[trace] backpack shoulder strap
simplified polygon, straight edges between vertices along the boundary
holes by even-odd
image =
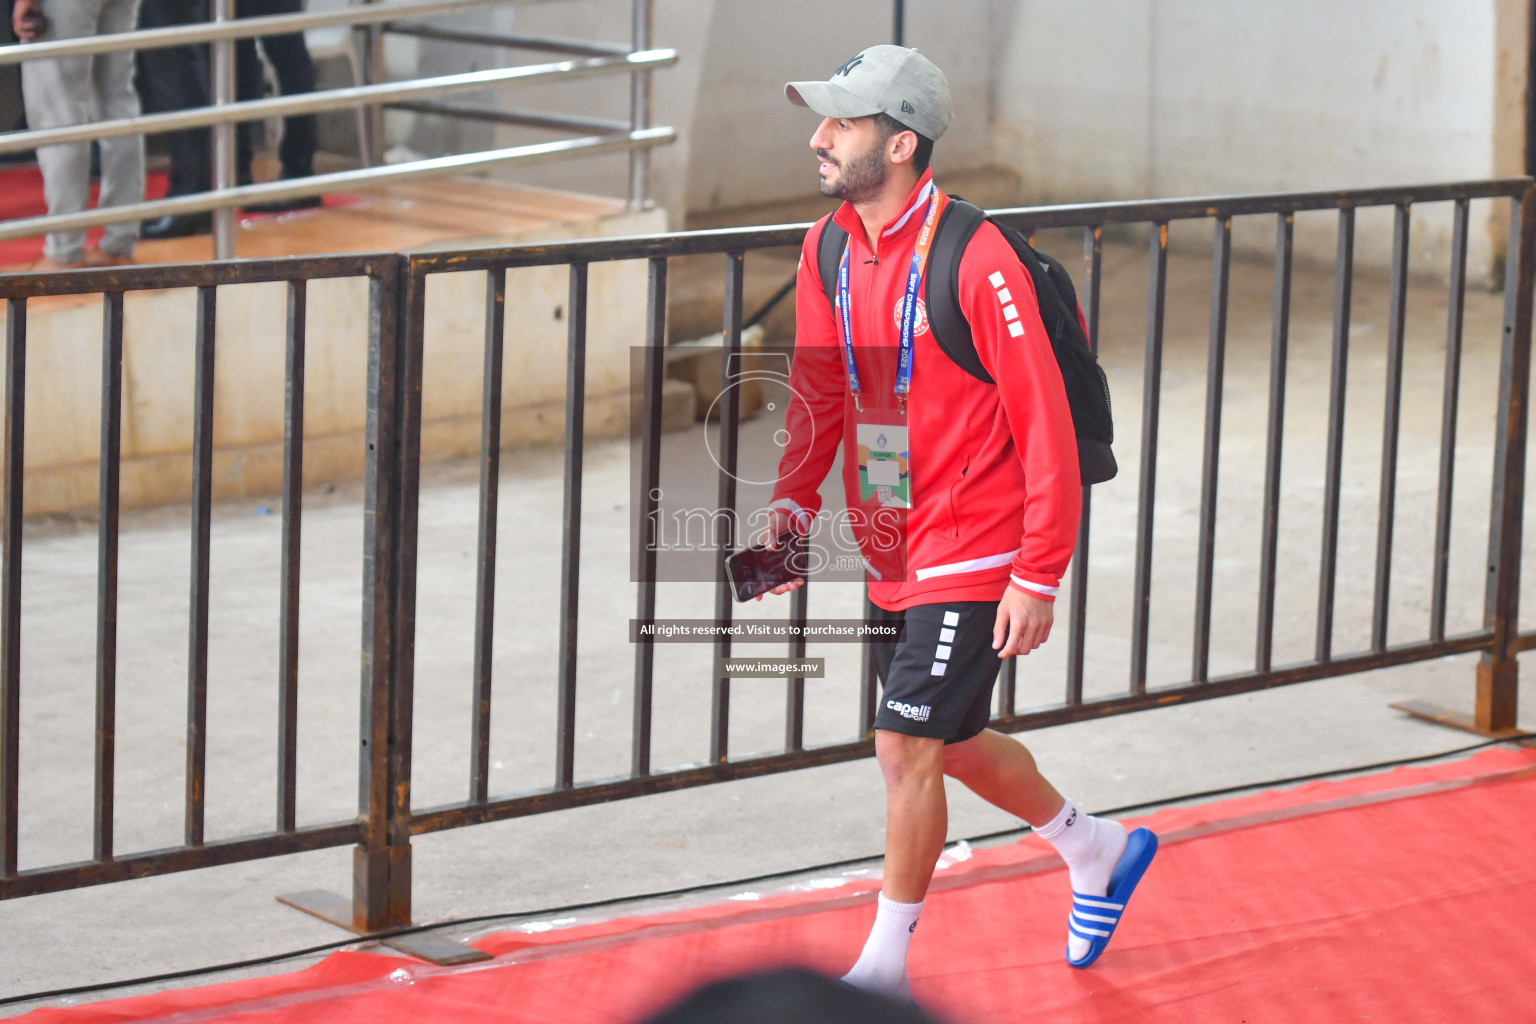
[[[837,279],[843,252],[848,242],[848,232],[836,224],[832,216],[828,216],[823,225],[817,244],[817,267],[830,308],[835,311],[836,303]]]
[[[959,276],[961,260],[966,247],[987,216],[981,209],[957,196],[951,196],[937,227],[929,258],[925,284],[925,295],[929,324],[935,340],[950,359],[974,377],[987,383],[995,383],[982,364],[975,348],[972,332],[961,308],[959,298]]]

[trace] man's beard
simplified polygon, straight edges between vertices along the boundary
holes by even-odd
[[[863,154],[849,159],[838,167],[840,173],[834,182],[823,178],[819,181],[819,193],[825,197],[842,199],[851,203],[858,203],[875,197],[886,181],[885,154],[881,145],[875,145]],[[830,160],[823,150],[817,153],[824,159]]]

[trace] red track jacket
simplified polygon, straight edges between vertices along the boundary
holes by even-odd
[[[905,580],[880,580],[870,573],[870,598],[887,611],[940,601],[999,600],[1009,584],[1052,601],[1074,549],[1082,496],[1073,421],[1048,335],[1042,324],[1031,279],[996,226],[984,223],[967,246],[959,270],[960,300],[982,364],[998,384],[982,383],[955,364],[934,340],[921,306],[915,330],[911,390],[906,403],[912,508],[907,514]],[[804,401],[791,402],[785,418],[788,438],[771,504],[810,518],[822,507],[818,489],[844,445],[843,477],[850,508],[858,501],[854,402],[848,386],[840,324],[826,298],[815,256],[825,217],[806,234],[796,288],[797,335],[789,385]],[[916,238],[934,185],[927,171],[914,187],[904,211],[883,228],[873,254],[857,212],[846,202],[829,216],[849,233],[849,293],[861,398],[867,410],[873,401],[892,405],[901,307]],[[890,348],[890,359],[871,358],[876,346]]]

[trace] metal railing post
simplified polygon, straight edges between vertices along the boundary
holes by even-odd
[[[402,256],[397,268],[395,336],[384,341],[396,345],[395,450],[391,453],[396,462],[392,616],[390,647],[387,828],[388,906],[387,927],[411,924],[411,796],[418,517],[426,276],[415,272],[410,259]]]
[[[216,191],[231,189],[235,186],[236,170],[235,123],[226,121],[214,125],[212,133],[213,157],[213,184]],[[212,101],[215,106],[226,105],[235,101],[235,41],[225,37],[212,43]],[[213,228],[215,259],[229,259],[235,256],[235,240],[236,212],[233,207],[222,207],[213,211]],[[235,0],[210,0],[213,21],[218,24],[235,18]]]
[[[1533,287],[1536,283],[1536,187],[1528,183],[1513,199],[1506,254],[1504,308],[1491,499],[1483,630],[1491,639],[1481,650],[1476,670],[1474,713],[1470,716],[1421,700],[1394,703],[1390,706],[1421,718],[1495,738],[1517,733],[1518,655],[1522,645],[1518,627],[1518,612],[1532,321]],[[1450,466],[1441,466],[1442,507],[1449,489]],[[1453,312],[1449,353],[1454,360],[1458,329]],[[1431,624],[1431,635],[1444,634],[1443,625]],[[1441,612],[1437,581],[1436,620]],[[1464,285],[1453,276],[1454,289]]]
[[[744,251],[726,252],[721,360],[718,479],[717,497],[718,521],[724,527],[719,536],[708,538],[718,543],[719,551],[716,574],[715,623],[728,627],[733,621],[733,598],[724,562],[725,556],[736,549],[740,400],[741,389],[734,385],[741,366],[744,278]],[[715,642],[716,669],[712,685],[710,763],[721,764],[729,759],[731,679],[718,666],[733,653],[731,638],[727,633]]]
[[[0,880],[14,879],[18,871],[19,803],[20,679],[23,490],[24,480],[27,313],[26,299],[7,300],[5,364],[4,491],[0,524]]]
[[[1493,644],[1480,655],[1476,672],[1475,731],[1491,735],[1516,729],[1518,681],[1517,630],[1532,319],[1533,283],[1536,279],[1536,187],[1528,187],[1512,207],[1506,265],[1505,309],[1500,366],[1499,398],[1488,558],[1488,576],[1485,597],[1484,627],[1493,631]]]
[[[390,792],[391,707],[393,700],[396,621],[394,610],[399,571],[396,538],[399,532],[400,482],[398,459],[400,373],[398,314],[400,283],[394,266],[370,282],[369,340],[365,478],[364,600],[359,815],[365,821],[364,840],[354,850],[352,928],[367,933],[393,924],[389,828],[393,801]]]
[[[631,73],[630,129],[634,131],[649,127],[651,116],[651,75],[649,69],[640,69]],[[630,152],[628,205],[633,211],[645,208],[649,199],[650,154],[647,150],[637,149]],[[651,50],[654,22],[654,14],[651,0],[632,0],[632,50],[638,52]]]
[[[638,499],[641,503],[639,522],[653,523],[659,515],[661,446],[668,294],[668,259],[656,256],[649,261],[648,302],[643,370],[643,409],[640,430],[641,469]],[[651,636],[636,637],[635,656],[631,772],[636,777],[650,774],[655,653]],[[648,537],[639,547],[635,571],[639,587],[636,618],[643,622],[655,618],[657,589],[657,566],[660,537]]]

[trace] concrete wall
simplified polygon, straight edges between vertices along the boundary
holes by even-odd
[[[1088,7],[1020,0],[1000,5],[994,159],[1023,173],[1029,201],[1044,202],[1358,187],[1484,178],[1522,173],[1525,5],[1504,0],[1407,0],[1391,5],[1301,0],[1261,0],[1237,5],[1211,0],[1104,0]],[[1416,211],[1413,237],[1415,267],[1443,267],[1447,261],[1450,211],[1442,206]],[[1472,241],[1472,266],[1488,271],[1502,247],[1505,212],[1482,203]],[[1366,262],[1385,262],[1390,252],[1390,217],[1362,218],[1356,252]],[[1302,254],[1332,258],[1332,218],[1301,218],[1297,241]],[[1267,249],[1272,243],[1273,225],[1244,225],[1244,239]]]
[[[783,83],[793,79],[824,78],[862,47],[890,40],[890,0],[848,0],[833,5],[809,0],[751,4],[737,0],[661,0],[655,4],[655,45],[680,50],[680,64],[653,74],[653,123],[677,127],[680,141],[653,151],[652,195],[680,228],[688,213],[797,198],[815,193],[815,178],[806,146],[816,118],[783,99]],[[908,39],[948,70],[958,114],[935,158],[936,169],[977,167],[990,162],[994,0],[954,0],[943,5],[914,5],[908,20]],[[630,5],[616,0],[574,0],[566,3],[534,5],[503,12],[497,27],[504,31],[510,14],[518,32],[627,42],[630,34]],[[506,87],[492,99],[503,105],[622,119],[629,117],[627,78],[600,78],[585,81]],[[390,114],[390,137],[429,155],[466,148],[511,146],[550,138],[548,133],[508,127],[446,126],[436,119]],[[628,157],[607,156],[538,167],[509,167],[497,173],[517,182],[612,195],[627,194]],[[487,55],[423,41],[415,58],[421,74],[465,70]],[[500,54],[504,60],[535,61],[542,57],[522,52]]]
[[[1023,175],[1021,202],[1081,201],[1431,182],[1523,174],[1527,22],[1526,0],[1407,0],[1393,5],[1302,0],[1100,0],[1086,5],[1033,0],[950,0],[908,5],[906,41],[930,54],[950,76],[957,117],[934,157],[940,175],[994,165]],[[652,192],[677,227],[692,215],[814,195],[805,146],[815,121],[781,99],[785,80],[824,76],[859,48],[891,37],[890,0],[746,2],[742,0],[656,0],[655,41],[680,50],[681,63],[654,75],[654,122],[677,127],[679,143],[656,150]],[[499,28],[624,42],[629,37],[629,4],[618,0],[574,0],[478,14]],[[617,78],[502,89],[494,99],[504,104],[626,118],[627,84]],[[612,156],[500,172],[518,181],[616,195],[627,191],[627,157]],[[427,154],[476,145],[512,145],[549,136],[525,130],[398,120],[393,134]],[[1443,273],[1448,255],[1450,210],[1428,206],[1415,213],[1414,268]],[[414,57],[400,50],[397,59],[434,73],[527,55],[423,43]],[[1474,209],[1473,274],[1493,272],[1504,247],[1505,213],[1488,202]],[[1356,248],[1364,264],[1384,264],[1390,252],[1391,217],[1364,216]],[[1319,215],[1297,221],[1300,257],[1332,258],[1334,218]],[[1272,245],[1273,224],[1238,222],[1238,246],[1266,252]]]
[[[848,0],[834,4],[808,0],[781,0],[773,4],[718,1],[703,58],[700,98],[694,113],[686,195],[689,212],[727,208],[801,197],[816,190],[815,164],[807,143],[820,118],[809,111],[791,106],[783,96],[783,83],[792,80],[823,79],[866,46],[891,41],[891,5],[889,0]],[[935,171],[981,166],[991,162],[991,102],[993,71],[989,41],[993,4],[985,0],[950,0],[942,4],[908,4],[907,43],[919,48],[945,70],[955,103],[955,118],[935,152]]]

